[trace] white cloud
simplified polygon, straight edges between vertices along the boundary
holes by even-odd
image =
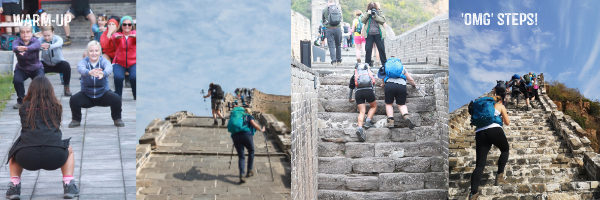
[[[452,32],[452,37],[457,40],[461,40],[466,49],[474,49],[486,54],[492,53],[492,50],[497,49],[504,40],[502,33],[498,31],[490,30],[479,31],[472,26],[467,26],[455,21],[451,21]]]
[[[533,0],[523,0],[523,2],[522,2],[524,7],[528,8],[532,8],[534,7],[533,3],[534,4]]]
[[[527,60],[530,60],[531,58],[531,53],[529,47],[525,45],[519,44],[515,45],[510,45],[510,53],[517,55]]]
[[[589,56],[580,73],[578,78],[580,79],[584,78],[584,77],[588,72],[594,65],[596,60],[600,53],[600,34],[597,34],[597,39],[596,37],[595,43]]]
[[[570,68],[558,74],[557,79],[558,80],[563,83],[570,79],[569,76],[570,75],[574,73],[576,73],[571,69],[573,68]]]
[[[532,30],[533,34],[530,38],[529,37],[528,43],[531,48],[535,53],[535,62],[537,63],[539,59],[540,53],[542,50],[550,48],[550,42],[554,40],[553,35],[552,33],[548,32],[544,32],[539,28],[537,27]]]

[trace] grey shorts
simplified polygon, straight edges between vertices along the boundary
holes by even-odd
[[[211,99],[211,109],[222,110],[223,106],[224,103],[223,103],[222,99]]]

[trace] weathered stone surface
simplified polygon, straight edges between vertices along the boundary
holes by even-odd
[[[358,173],[386,173],[393,172],[395,168],[394,160],[393,159],[385,158],[355,158],[357,159],[352,159],[352,166],[353,172]]]
[[[375,148],[374,150],[375,144],[373,143],[346,143],[345,145],[346,155],[347,157],[354,158],[372,157],[374,156]]]
[[[325,157],[317,159],[319,163],[318,167],[318,171],[319,173],[332,174],[347,174],[351,172],[352,170],[352,164],[351,159],[344,157]]]
[[[318,187],[319,189],[332,190],[338,190],[343,189],[343,188],[346,184],[347,177],[345,175],[325,174],[318,174],[318,183],[319,183]]]
[[[421,173],[383,173],[379,175],[379,183],[380,191],[402,191],[419,190],[424,189],[425,183],[425,175]]]
[[[359,191],[377,191],[379,187],[379,178],[375,176],[351,176],[346,178],[346,187],[348,190]]]

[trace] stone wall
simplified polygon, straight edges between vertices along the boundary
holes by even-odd
[[[317,116],[318,112],[318,93],[317,89],[319,84],[317,78],[319,74],[292,58],[291,63],[291,68],[292,76],[291,80],[292,110],[292,148],[291,152],[292,172],[292,199],[296,199],[300,200],[307,199],[317,199],[317,191],[318,187],[317,178],[317,124],[318,120]]]
[[[292,10],[291,13],[291,50],[292,59],[301,60],[300,41],[311,41],[310,26],[310,20],[306,17],[299,13]]]
[[[265,113],[254,112],[252,113],[256,113],[254,116],[257,121],[261,126],[265,126],[265,133],[272,136],[276,138],[275,140],[278,147],[280,149],[288,155],[288,160],[290,155],[291,143],[291,130],[287,127],[286,127],[284,123],[278,120],[274,115]]]
[[[98,14],[105,14],[110,17],[114,15],[120,17],[127,15],[131,16],[134,19],[136,19],[136,3],[127,2],[123,3],[90,3],[90,6],[97,19]],[[73,42],[89,42],[90,35],[91,35],[90,31],[91,27],[89,21],[83,17],[78,17],[70,22],[70,26],[71,38]],[[42,3],[42,8],[46,10],[49,15],[55,20],[57,14],[65,14],[70,7],[70,3],[60,4]],[[64,27],[58,27],[55,22],[53,25],[55,29],[55,34],[60,36],[64,38],[65,36]]]
[[[276,95],[263,93],[256,89],[253,89],[251,100],[252,111],[263,112],[268,112],[269,109],[274,109],[278,111],[290,112],[291,107],[290,104],[290,96],[280,95]],[[241,103],[241,101],[238,102]]]
[[[449,43],[448,39],[449,33],[449,16],[447,13],[435,17],[428,21],[398,36],[392,36],[385,39],[386,55],[389,57],[393,56],[399,58],[403,64],[427,64],[448,67],[449,63],[448,55],[449,49]]]
[[[434,79],[434,90],[436,110],[438,118],[439,133],[440,137],[439,139],[442,143],[442,153],[444,160],[444,165],[445,179],[449,181],[449,164],[448,160],[449,156],[449,125],[448,127],[449,119],[449,86],[448,73],[438,73]],[[446,187],[448,187],[448,181],[446,181]]]

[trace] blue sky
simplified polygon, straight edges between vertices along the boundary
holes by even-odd
[[[593,0],[569,1],[547,0],[540,1],[528,0],[516,0],[512,1],[450,1],[450,12],[450,111],[457,109],[472,100],[491,90],[497,80],[508,80],[512,74],[517,73],[521,75],[530,72],[538,74],[543,72],[547,80],[558,80],[573,88],[578,88],[585,97],[592,99],[600,99],[600,32],[600,11],[600,1]],[[537,13],[537,25],[498,25],[498,13]],[[494,13],[494,17],[490,19],[490,25],[466,25],[460,13]]]
[[[255,0],[245,1],[234,0],[214,1],[192,1],[176,0],[172,1],[152,0],[137,0],[138,15],[137,24],[138,35],[137,60],[138,64],[137,79],[137,123],[136,134],[138,138],[142,136],[146,126],[155,118],[163,119],[174,112],[186,110],[200,116],[210,116],[210,99],[207,99],[206,106],[209,110],[205,110],[205,104],[200,93],[201,89],[208,90],[208,85],[212,82],[220,84],[225,92],[233,92],[236,87],[256,88],[266,93],[284,95],[290,95],[291,73],[290,66],[291,9],[289,2],[272,0],[262,1]]]

